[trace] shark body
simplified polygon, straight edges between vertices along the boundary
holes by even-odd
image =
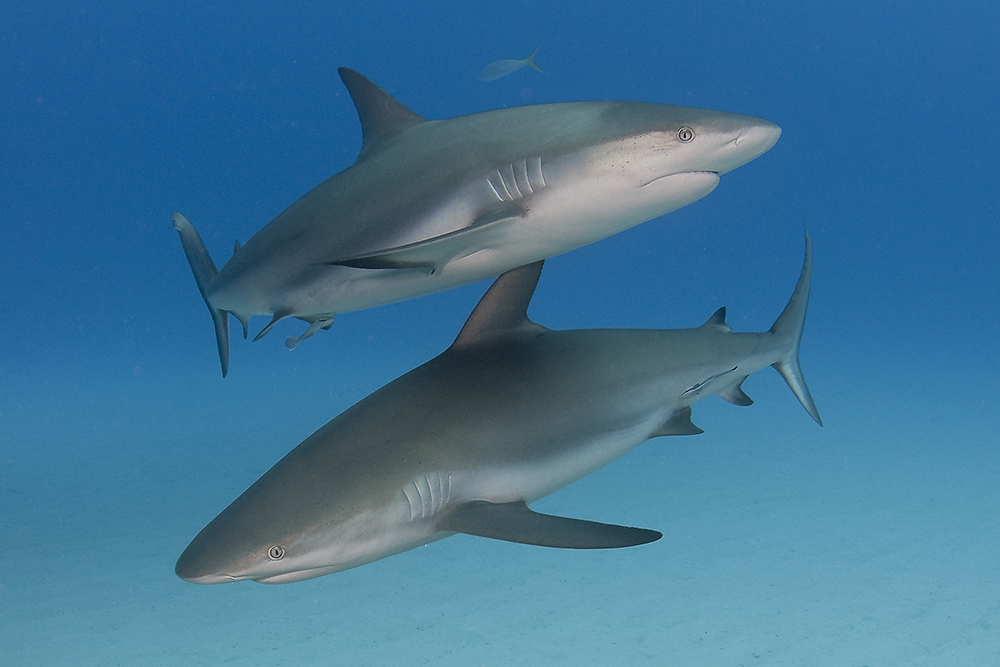
[[[255,340],[284,318],[293,317],[310,323],[303,335],[286,339],[289,349],[321,328],[330,328],[335,314],[386,304],[473,282],[577,248],[689,204],[713,191],[721,175],[763,154],[777,141],[781,128],[765,120],[737,114],[639,102],[592,102],[549,104],[496,110],[438,121],[427,120],[412,112],[358,73],[342,67],[341,76],[356,105],[362,128],[362,149],[356,163],[311,190],[252,237],[218,271],[193,224],[177,212],[173,220],[199,288],[213,318],[223,376],[229,365],[228,314],[241,320],[245,338],[250,317],[260,314],[272,318]]]
[[[354,567],[458,533],[553,547],[600,548],[631,546],[659,539],[657,531],[538,514],[527,505],[610,463],[651,437],[701,433],[691,420],[691,404],[714,393],[739,406],[753,403],[740,387],[749,374],[770,365],[780,372],[810,415],[820,424],[819,414],[799,368],[798,355],[810,284],[810,252],[807,240],[806,259],[794,293],[772,328],[764,333],[735,333],[727,326],[722,308],[700,327],[674,330],[549,330],[529,320],[526,311],[542,267],[540,262],[505,273],[489,289],[449,350],[370,395],[328,423],[284,457],[197,535],[177,561],[176,572],[184,580],[205,584],[244,580],[272,583],[298,581]]]

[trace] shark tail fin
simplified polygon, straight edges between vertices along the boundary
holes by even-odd
[[[806,313],[811,283],[811,241],[806,230],[806,248],[802,271],[795,289],[784,310],[770,329],[770,333],[783,339],[785,354],[772,365],[782,376],[805,409],[816,422],[822,426],[822,421],[817,408],[803,376],[799,362],[799,351]]]
[[[217,269],[197,231],[187,218],[176,211],[173,215],[173,228],[179,232],[182,246],[200,292],[212,316],[223,377],[227,376],[229,357],[228,312],[213,307],[207,295],[208,286],[218,273]]]
[[[535,69],[540,72],[545,73],[537,64],[535,60],[535,56],[540,47],[536,47],[531,53],[525,60],[525,64]]]

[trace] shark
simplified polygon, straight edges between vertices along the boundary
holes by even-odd
[[[550,330],[528,319],[527,310],[541,271],[540,262],[506,272],[490,287],[448,350],[356,403],[299,444],[197,534],[176,562],[176,575],[192,583],[213,584],[244,580],[275,584],[308,579],[363,565],[457,533],[540,546],[583,549],[628,547],[652,542],[663,536],[659,531],[543,514],[528,505],[609,464],[652,437],[701,434],[691,417],[693,403],[715,394],[741,407],[753,403],[741,386],[750,374],[771,365],[779,371],[811,418],[823,425],[799,366],[799,352],[811,280],[811,252],[808,236],[804,265],[793,294],[768,332],[736,333],[726,324],[724,307],[698,327],[683,329],[606,329]]]
[[[781,128],[768,121],[746,115],[650,103],[613,101],[546,104],[500,109],[442,120],[428,120],[408,109],[361,74],[343,67],[338,71],[355,105],[362,130],[361,152],[354,164],[314,187],[255,234],[218,270],[193,224],[178,212],[172,220],[202,296],[212,316],[223,377],[229,368],[229,314],[241,321],[246,339],[250,317],[263,315],[271,318],[253,340],[258,340],[284,318],[297,318],[309,323],[303,334],[285,339],[289,350],[319,330],[331,328],[335,314],[383,305],[494,277],[508,270],[575,249],[694,202],[712,192],[722,175],[765,153],[779,139]]]

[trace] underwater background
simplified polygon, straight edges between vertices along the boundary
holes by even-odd
[[[0,205],[3,211],[0,253],[0,643],[4,665],[391,665],[599,664],[916,666],[1000,664],[1000,353],[1000,210],[1000,4],[917,1],[628,3],[510,2],[92,2],[4,2],[0,29]],[[352,163],[361,145],[357,116],[335,70],[354,67],[423,117],[440,118],[522,104],[611,99],[669,103],[752,114],[780,124],[784,135],[767,154],[723,177],[717,191],[688,207],[547,262],[529,314],[548,328],[699,326],[722,304],[735,331],[767,330],[780,312],[799,274],[806,225],[814,243],[814,282],[800,362],[826,426],[815,425],[776,373],[764,370],[743,385],[757,404],[743,409],[711,397],[693,407],[702,436],[654,439],[594,474],[533,505],[538,511],[661,530],[662,541],[630,549],[584,552],[529,547],[461,535],[352,570],[296,584],[195,586],[173,575],[178,554],[204,525],[303,438],[361,398],[448,347],[489,282],[341,317],[290,354],[282,341],[305,327],[295,320],[252,345],[234,333],[229,378],[220,375],[211,324],[170,222],[175,209],[195,222],[217,263],[312,186]],[[524,57],[537,46],[542,74],[527,67],[490,83],[476,77],[494,59]]]

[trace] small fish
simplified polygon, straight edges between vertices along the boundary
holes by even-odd
[[[504,59],[493,62],[486,66],[480,73],[478,77],[480,81],[492,81],[508,75],[526,66],[530,66],[540,72],[544,72],[535,62],[534,57],[538,50],[538,46],[529,56],[522,60],[510,59]]]

